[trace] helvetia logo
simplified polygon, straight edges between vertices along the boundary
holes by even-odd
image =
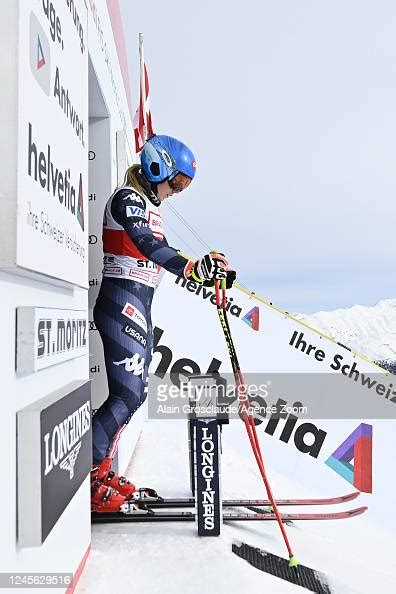
[[[43,50],[39,34],[37,37],[37,70],[40,70],[45,64],[46,63]]]
[[[70,168],[66,167],[62,169],[54,162],[51,144],[47,145],[45,152],[39,148],[35,141],[32,124],[28,122],[28,138],[27,169],[28,175],[55,199],[66,209],[77,218],[82,230],[84,231],[84,219],[83,190],[82,173],[79,174],[78,191],[71,181],[71,172]]]
[[[77,219],[81,227],[81,228],[83,232],[85,227],[84,224],[84,213],[83,192],[83,188],[82,175],[80,172],[79,185],[78,203],[77,206]]]
[[[206,287],[196,282],[191,280],[187,280],[182,277],[177,277],[174,284],[179,284],[189,292],[194,293],[199,296],[204,300],[208,300],[214,305],[216,305],[216,296],[214,290],[211,288]],[[229,314],[239,318],[242,312],[242,308],[236,304],[233,303],[233,297],[228,297],[225,310],[230,313]]]
[[[372,493],[372,449],[373,437],[372,426],[363,422],[358,426],[338,448],[333,453],[325,462],[327,465],[362,492]],[[355,464],[350,463],[353,459]]]
[[[175,284],[179,284],[189,292],[201,297],[203,300],[207,300],[214,305],[216,305],[216,297],[214,289],[202,285],[194,281],[186,279],[180,276],[175,279]],[[240,319],[250,326],[253,330],[258,331],[259,329],[259,307],[254,307]],[[233,302],[233,297],[227,297],[225,310],[231,315],[240,318],[243,309],[237,304]]]
[[[31,12],[30,17],[30,65],[32,73],[34,77],[44,92],[48,95],[50,94],[50,47],[45,33],[35,15]]]
[[[259,329],[259,307],[255,306],[242,318],[242,322],[243,321],[250,326],[253,330],[258,331]]]

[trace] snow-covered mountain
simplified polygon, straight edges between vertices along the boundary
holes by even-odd
[[[301,320],[318,330],[351,348],[354,351],[370,359],[379,363],[390,370],[396,373],[396,299],[383,299],[373,306],[366,306],[356,305],[350,308],[331,311],[321,311],[314,314],[293,314],[296,318]]]

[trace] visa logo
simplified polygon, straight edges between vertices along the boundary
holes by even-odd
[[[137,206],[133,206],[129,205],[126,208],[126,215],[128,218],[131,217],[136,217],[145,218],[146,216],[145,210]]]

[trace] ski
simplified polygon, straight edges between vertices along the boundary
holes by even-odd
[[[92,523],[131,522],[164,522],[195,521],[195,512],[171,511],[156,511],[152,509],[138,509],[134,510],[129,513],[120,512],[102,513],[93,512],[91,515]],[[367,507],[360,507],[351,510],[329,513],[287,513],[281,514],[281,521],[331,520],[335,520],[346,519],[363,514],[367,509]],[[229,514],[223,514],[223,522],[234,521],[277,521],[276,515],[272,513],[241,513]]]
[[[286,499],[275,499],[277,506],[299,506],[330,505],[346,503],[355,499],[360,495],[359,490],[345,495],[329,498],[308,498]],[[162,498],[154,499],[146,498],[141,501],[146,504],[151,508],[187,508],[195,506],[195,498]],[[271,505],[270,501],[266,499],[227,499],[222,502],[223,507],[249,507],[254,506],[258,507]]]

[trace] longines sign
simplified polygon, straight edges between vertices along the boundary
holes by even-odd
[[[91,470],[91,416],[90,383],[80,379],[23,409],[17,412],[17,442],[18,506],[18,538],[20,546],[38,546],[42,544]]]
[[[88,314],[86,310],[68,310],[51,308],[19,307],[17,311],[17,334],[16,367],[17,373],[30,373],[70,359],[88,354]]]

